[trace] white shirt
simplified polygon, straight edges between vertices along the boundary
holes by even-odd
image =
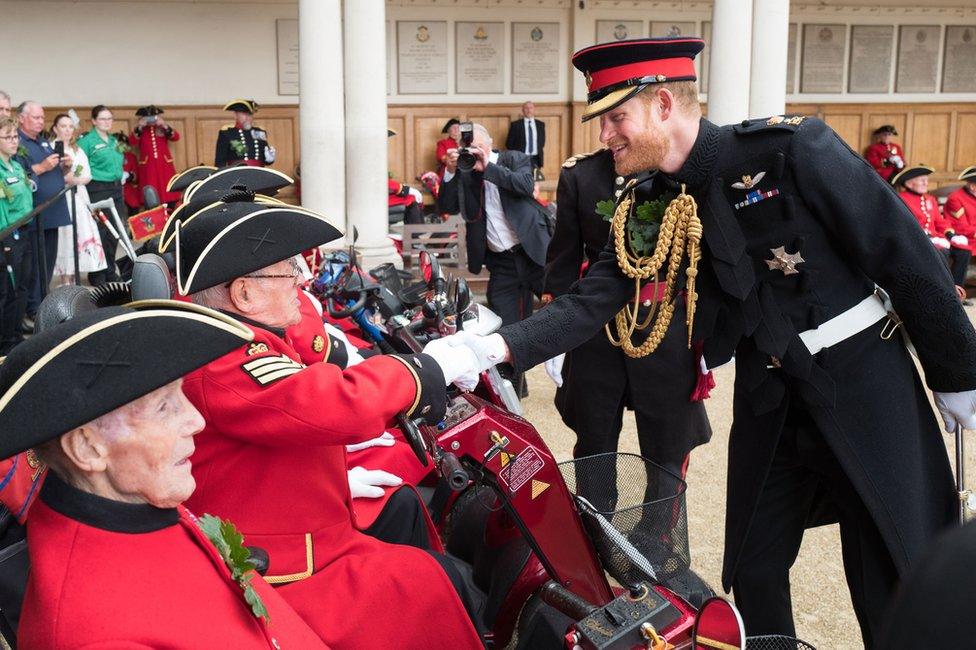
[[[525,140],[526,144],[524,153],[531,156],[537,154],[537,149],[538,127],[535,123],[534,118],[523,118],[523,126],[525,130]],[[529,126],[532,123],[532,129],[530,133]]]
[[[488,249],[494,252],[502,252],[510,249],[520,243],[518,236],[505,217],[497,186],[488,180],[484,180],[484,209],[486,217],[486,232]],[[497,164],[499,154],[496,150],[489,154],[488,163]],[[454,174],[446,170],[442,182],[447,183],[453,178]]]

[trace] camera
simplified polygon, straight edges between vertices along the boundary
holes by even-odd
[[[473,142],[474,134],[472,122],[461,122],[459,126],[460,140],[460,145],[458,152],[457,169],[462,172],[468,172],[472,171],[478,159],[471,150],[471,146]]]

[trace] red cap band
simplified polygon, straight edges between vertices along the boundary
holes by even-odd
[[[588,92],[595,92],[607,87],[621,83],[631,79],[648,77],[663,76],[667,80],[674,78],[697,79],[693,59],[685,57],[662,59],[633,63],[591,72]]]

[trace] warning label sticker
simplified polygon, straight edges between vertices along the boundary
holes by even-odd
[[[505,464],[499,475],[500,479],[505,483],[512,492],[516,492],[544,467],[544,462],[539,453],[534,447],[529,446]]]

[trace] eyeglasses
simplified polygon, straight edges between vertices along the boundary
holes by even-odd
[[[289,262],[292,269],[291,273],[283,274],[251,274],[240,276],[241,278],[260,279],[272,279],[279,278],[283,279],[287,278],[292,280],[292,282],[297,284],[298,280],[304,276],[297,262],[294,258],[289,258]],[[233,280],[224,285],[229,288],[233,284]]]
[[[100,117],[95,119],[95,121],[104,122],[110,122],[114,121],[114,117]]]
[[[14,141],[19,139],[19,136],[15,134],[16,135],[6,136],[0,136],[0,140],[5,141]]]

